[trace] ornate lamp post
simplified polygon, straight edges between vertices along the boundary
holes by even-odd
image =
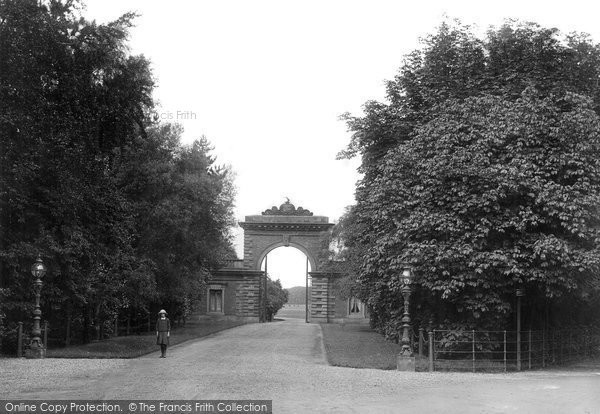
[[[516,338],[517,356],[516,354],[517,360],[517,370],[520,371],[521,369],[521,304],[522,298],[525,294],[524,289],[520,288],[516,290],[517,304],[517,327]]]
[[[34,290],[36,299],[34,313],[32,334],[32,338],[27,355],[28,358],[45,358],[45,344],[42,344],[40,322],[41,318],[40,301],[41,288],[43,284],[41,279],[42,279],[46,272],[46,268],[39,255],[36,261],[32,266],[30,271],[35,278],[34,283]]]
[[[397,358],[397,370],[406,371],[415,371],[415,361],[412,350],[410,346],[410,341],[409,332],[410,326],[409,303],[413,276],[412,269],[408,267],[405,267],[402,272],[402,289],[401,289],[404,301],[404,311],[402,321],[403,332],[401,341],[402,345],[402,349],[400,354]]]

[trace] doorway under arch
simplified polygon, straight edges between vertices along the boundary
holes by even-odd
[[[266,252],[261,262],[260,269],[273,281],[279,280],[283,289],[288,290],[288,301],[279,312],[278,315],[285,318],[303,319],[307,322],[310,322],[310,314],[309,310],[310,300],[310,285],[311,259],[300,249],[290,244],[289,246],[278,246]]]

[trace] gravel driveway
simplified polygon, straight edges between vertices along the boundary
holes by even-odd
[[[391,413],[600,413],[600,370],[536,372],[513,374],[413,373],[332,367],[327,365],[322,344],[320,325],[307,324],[299,319],[291,319],[281,322],[245,325],[170,348],[166,359],[157,358],[161,352],[134,360],[116,360],[56,359],[34,360],[0,359],[0,397],[15,399],[272,399],[275,413],[329,412],[336,413],[366,412]]]

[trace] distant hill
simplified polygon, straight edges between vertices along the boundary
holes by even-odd
[[[306,287],[304,286],[296,286],[291,288],[287,289],[289,295],[288,298],[288,304],[305,304],[306,302]]]

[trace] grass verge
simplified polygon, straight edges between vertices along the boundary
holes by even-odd
[[[47,350],[47,358],[133,358],[153,352],[159,352],[160,348],[156,344],[156,336],[154,331],[146,334],[117,337],[82,345],[51,349]],[[193,322],[189,322],[184,326],[176,328],[171,331],[170,342],[171,346],[190,340],[202,337],[243,324],[243,322],[236,321],[216,320],[207,320]]]
[[[357,323],[333,324],[321,324],[323,334],[323,338],[328,361],[331,365],[336,366],[358,368],[370,368],[390,370],[396,369],[396,357],[400,352],[402,346],[386,340],[383,336],[375,332],[369,327],[368,323]]]
[[[335,366],[357,368],[369,368],[391,370],[396,370],[396,358],[401,350],[401,345],[385,340],[383,336],[371,330],[367,323],[346,323],[345,325],[332,323],[328,324],[321,324],[325,348],[329,364]],[[571,361],[561,366],[548,364],[545,369],[560,370],[598,371],[600,367],[600,358],[596,356]],[[473,363],[472,359],[456,360],[446,360],[437,358],[435,362],[435,371],[458,372],[473,372]],[[504,366],[502,362],[486,360],[476,360],[475,365],[475,372],[504,372]],[[420,357],[415,354],[415,365],[416,371],[425,372],[429,370],[429,363],[427,357]],[[510,372],[516,372],[516,363],[512,360],[506,369]],[[523,371],[527,371],[527,363],[523,362]],[[535,369],[542,369],[538,365]]]

